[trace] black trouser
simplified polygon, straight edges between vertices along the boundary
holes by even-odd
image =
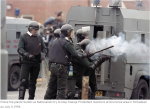
[[[91,70],[87,69],[87,70],[84,74],[84,76],[89,76],[89,85],[93,93],[94,91],[94,94],[97,89],[96,86],[97,86],[96,84],[95,71],[96,70]]]
[[[50,69],[51,73],[47,89],[46,93],[44,97],[44,99],[65,99],[65,92],[67,80],[68,74],[68,67],[63,65],[58,64],[58,66],[52,67]]]
[[[36,80],[38,76],[40,69],[40,63],[39,61],[35,61],[23,60],[21,63],[21,78],[20,82],[21,81],[20,85],[19,94],[19,99],[24,99],[25,91],[25,90],[27,86],[29,81],[29,100],[30,99],[34,99],[36,87]],[[29,80],[28,79],[29,77]]]
[[[68,75],[67,84],[67,90],[68,98],[73,99],[73,98],[75,94],[75,84],[78,88],[82,89],[82,77],[85,76],[89,76],[89,86],[90,86],[92,91],[94,94],[95,96],[95,92],[97,89],[96,88],[96,84],[95,71],[93,70],[91,70],[83,68],[78,68],[78,70],[75,70],[72,77],[69,77]]]
[[[73,69],[73,76],[68,76],[67,83],[67,93],[68,99],[73,99],[75,94],[75,86],[76,86],[81,89],[82,89],[82,78],[86,70],[86,68],[78,66],[75,66],[74,64]]]

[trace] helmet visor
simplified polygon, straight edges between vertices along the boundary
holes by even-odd
[[[38,31],[40,29],[37,27],[33,27],[34,30]]]

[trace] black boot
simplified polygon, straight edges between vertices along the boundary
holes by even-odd
[[[19,99],[23,99],[22,100],[24,99],[26,89],[25,86],[20,86],[19,91]]]
[[[67,92],[67,98],[70,99],[74,99],[75,93],[73,92]]]
[[[95,92],[92,92],[91,95],[91,99],[95,99]]]
[[[91,90],[92,93],[91,94],[91,99],[95,99],[95,93],[97,90],[97,86],[93,86],[95,87],[91,87],[92,92]]]
[[[35,93],[36,87],[34,86],[30,86],[29,89],[29,98],[27,99],[34,99],[35,95]]]

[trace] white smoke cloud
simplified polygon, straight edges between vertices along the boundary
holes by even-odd
[[[86,50],[90,51],[91,52],[95,52],[97,51],[113,45],[114,45],[114,47],[108,50],[104,51],[104,53],[108,55],[112,55],[114,56],[113,60],[116,61],[120,55],[125,54],[128,56],[133,55],[137,57],[139,57],[144,54],[145,55],[149,56],[149,46],[148,46],[145,44],[141,43],[141,37],[137,35],[132,36],[134,37],[129,42],[125,40],[125,35],[123,33],[119,33],[118,38],[117,36],[113,36],[109,38],[105,39],[107,38],[99,39],[99,38],[92,40],[90,44],[87,46]],[[95,58],[100,54],[96,54],[95,56],[94,54],[94,58]]]

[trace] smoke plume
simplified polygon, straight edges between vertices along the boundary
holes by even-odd
[[[123,33],[119,33],[118,38],[117,36],[113,36],[109,38],[102,38],[104,39],[97,38],[91,41],[91,42],[86,48],[86,50],[90,52],[91,53],[92,53],[105,48],[110,46],[114,45],[114,47],[109,49],[109,50],[104,51],[103,53],[108,55],[112,55],[114,56],[113,60],[116,61],[120,55],[125,54],[127,56],[132,56],[130,55],[137,57],[141,57],[139,56],[145,55],[149,56],[149,46],[148,46],[144,43],[141,42],[141,37],[138,35],[136,35],[132,36],[132,38],[129,42],[125,40],[125,35]],[[95,54],[93,58],[95,58],[101,54],[96,53],[98,54]]]

